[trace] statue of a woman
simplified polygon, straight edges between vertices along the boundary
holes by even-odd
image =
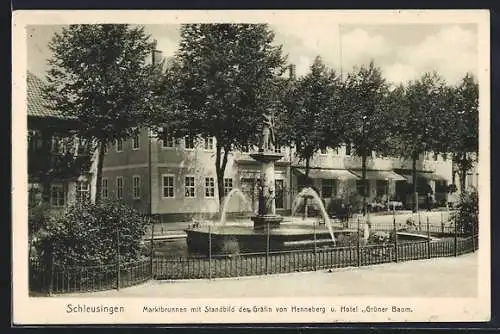
[[[270,151],[268,150],[274,151],[275,138],[274,135],[274,124],[272,116],[267,114],[265,116],[264,114],[264,119],[261,142],[260,149],[260,151]]]

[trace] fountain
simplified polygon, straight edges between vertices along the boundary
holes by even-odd
[[[323,204],[317,193],[311,188],[304,188],[296,197],[293,202],[295,212],[302,197],[309,196],[319,207],[326,226],[315,226],[316,219],[305,221],[301,224],[292,223],[276,213],[275,196],[275,178],[274,163],[284,156],[280,153],[275,153],[273,125],[271,117],[267,116],[264,123],[258,152],[249,155],[254,159],[259,162],[261,166],[260,173],[258,207],[257,214],[250,217],[251,222],[238,222],[238,224],[226,224],[226,213],[230,201],[236,194],[243,198],[243,193],[239,190],[234,190],[226,196],[221,212],[219,224],[212,223],[186,229],[188,249],[190,253],[200,253],[207,254],[209,250],[213,253],[221,253],[223,249],[227,249],[228,244],[237,244],[237,250],[252,252],[262,252],[268,249],[272,251],[325,245],[330,246],[335,245],[335,234],[348,233],[353,231],[334,229]]]

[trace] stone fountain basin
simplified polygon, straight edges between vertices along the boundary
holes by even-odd
[[[188,249],[191,253],[208,253],[209,244],[212,244],[212,254],[225,253],[228,248],[228,243],[232,243],[231,247],[236,248],[240,252],[262,252],[266,251],[269,234],[269,247],[271,251],[292,249],[304,245],[310,245],[313,240],[328,240],[332,243],[330,234],[326,226],[313,226],[309,224],[299,225],[294,224],[289,226],[282,224],[279,228],[271,229],[255,229],[251,226],[240,226],[236,225],[216,226],[202,226],[185,230]],[[334,229],[334,234],[336,237],[341,234],[350,234],[356,231],[353,229]]]

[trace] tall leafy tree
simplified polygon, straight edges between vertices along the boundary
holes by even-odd
[[[367,161],[374,151],[382,153],[386,152],[390,146],[391,130],[391,125],[393,121],[391,114],[389,92],[389,87],[380,70],[373,61],[367,66],[362,66],[358,69],[348,74],[344,84],[344,103],[346,111],[350,116],[346,119],[346,132],[349,144],[351,143],[355,153],[361,157],[362,166],[363,202],[363,213],[366,214],[367,208],[366,197],[367,199],[367,182],[366,177]]]
[[[321,58],[317,56],[310,68],[310,72],[296,81],[290,83],[285,99],[286,110],[283,114],[284,118],[282,123],[281,136],[286,142],[294,146],[296,156],[305,163],[305,177],[308,181],[311,159],[320,149],[324,149],[328,146],[334,148],[342,145],[342,122],[339,105],[340,97],[340,81],[335,72],[323,64]]]
[[[459,177],[460,189],[465,189],[465,181],[467,171],[471,169],[477,160],[478,153],[479,112],[478,108],[479,88],[476,80],[472,74],[468,73],[463,78],[457,86],[452,88],[451,102],[451,106],[448,108],[444,131],[445,137],[442,142],[447,143],[447,150],[452,153],[453,162],[458,167]]]
[[[70,118],[77,120],[79,124],[78,135],[94,142],[97,153],[97,178],[96,201],[99,201],[101,193],[100,188],[105,147],[116,140],[126,138],[134,134],[155,108],[157,82],[160,76],[160,69],[149,61],[154,48],[154,43],[144,31],[144,27],[133,27],[121,24],[71,25],[55,35],[49,45],[53,55],[49,62],[47,97],[52,102],[49,106]]]
[[[401,93],[397,110],[394,114],[397,121],[397,125],[396,130],[398,138],[398,155],[402,157],[411,159],[412,163],[413,201],[413,210],[416,211],[418,203],[417,192],[417,162],[421,154],[432,151],[437,152],[442,151],[443,145],[443,122],[446,117],[446,110],[449,99],[449,91],[443,78],[435,72],[423,74],[420,79],[409,83]]]
[[[224,197],[223,178],[229,155],[232,150],[245,147],[250,143],[255,143],[257,134],[263,122],[265,114],[275,111],[280,76],[284,70],[285,59],[282,54],[281,46],[273,45],[274,33],[266,24],[189,24],[182,26],[180,31],[181,37],[180,47],[166,75],[165,107],[159,117],[159,122],[164,123],[169,134],[178,137],[189,135],[198,135],[204,137],[215,137],[216,141],[215,167],[217,178],[219,200],[221,204]]]

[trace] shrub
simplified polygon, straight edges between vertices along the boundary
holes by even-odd
[[[338,235],[336,242],[337,247],[349,247],[356,246],[358,241],[358,233],[351,233],[347,234],[342,234]]]
[[[239,244],[235,237],[226,237],[222,243],[221,250],[221,254],[228,255],[238,255],[240,252]]]
[[[479,211],[478,202],[478,193],[475,189],[474,191],[466,192],[461,193],[459,200],[456,207],[457,211],[455,212],[453,217],[456,222],[458,231],[468,234],[472,233],[473,226],[475,233],[478,233],[478,215]]]
[[[117,258],[117,242],[118,230],[120,237],[120,261],[125,262],[136,260],[141,256],[141,245],[145,231],[145,226],[149,223],[149,219],[133,209],[121,203],[103,202],[102,203],[71,206],[65,213],[59,216],[51,217],[46,225],[47,232],[41,240],[41,247],[46,254],[50,253],[55,264],[60,265],[80,266],[101,265],[115,262]]]
[[[371,232],[368,242],[370,244],[385,245],[391,242],[391,234],[387,232],[381,231],[377,231],[372,233]]]

